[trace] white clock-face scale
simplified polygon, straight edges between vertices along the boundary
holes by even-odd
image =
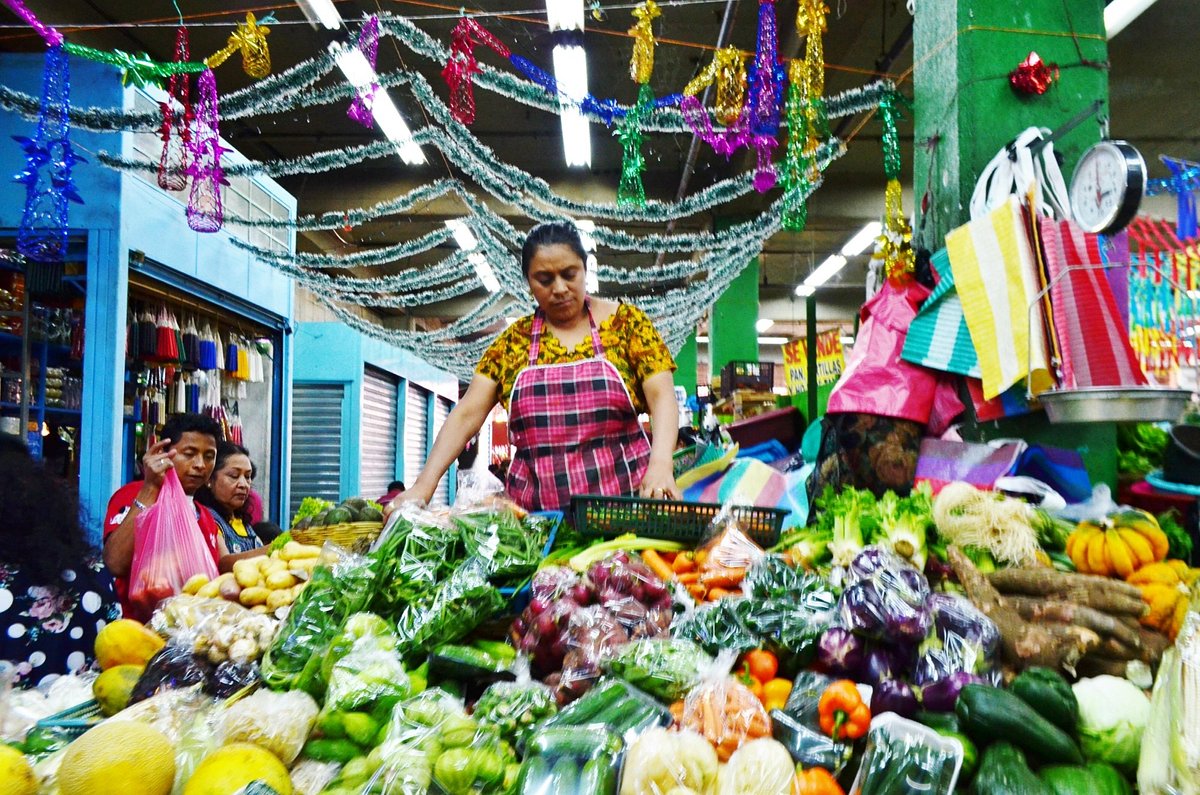
[[[1088,232],[1097,232],[1107,229],[1121,208],[1127,187],[1127,165],[1124,156],[1116,147],[1101,143],[1087,152],[1077,167],[1072,180],[1070,196],[1072,210],[1078,224]]]

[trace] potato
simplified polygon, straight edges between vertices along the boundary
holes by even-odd
[[[210,581],[207,575],[201,573],[194,575],[186,581],[182,588],[182,592],[190,595],[194,595],[205,585]]]
[[[226,580],[221,581],[219,587],[219,594],[222,598],[232,602],[238,602],[242,589],[241,585],[235,579],[231,578]]]
[[[208,582],[199,588],[194,595],[198,597],[207,598],[218,598],[219,594],[220,580],[213,580]]]
[[[294,572],[300,572],[310,577],[312,572],[320,560],[315,557],[306,558],[292,559],[289,563],[290,570]]]
[[[245,606],[252,606],[261,605],[265,603],[270,593],[269,589],[259,586],[251,586],[243,589],[239,597],[240,603]]]
[[[260,605],[255,605],[249,608],[253,613],[260,614],[268,614],[271,610],[264,604],[258,604]]]
[[[289,541],[279,553],[280,557],[285,560],[292,561],[300,559],[315,558],[319,556],[321,551],[320,547],[312,545],[307,545],[294,541]]]
[[[269,564],[263,569],[263,573],[264,579],[268,578],[273,575],[282,572],[286,572],[289,564],[285,561],[279,560],[270,560]]]
[[[249,559],[254,561],[258,570],[265,575],[271,568],[275,561],[271,556],[264,555]]]
[[[268,596],[265,604],[269,612],[272,611],[290,604],[293,602],[291,588],[279,590],[272,590]]]
[[[236,561],[233,566],[233,574],[238,584],[244,588],[249,588],[257,586],[261,584],[261,576],[255,559],[246,559]]]
[[[286,570],[271,573],[267,576],[265,581],[266,587],[273,590],[286,589],[292,588],[296,583],[296,578]]]

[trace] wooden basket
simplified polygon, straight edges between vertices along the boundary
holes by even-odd
[[[381,532],[383,526],[382,522],[363,521],[322,526],[312,526],[302,529],[291,529],[292,538],[301,543],[320,546],[328,542],[356,551],[365,550]]]

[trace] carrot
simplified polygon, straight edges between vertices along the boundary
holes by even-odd
[[[687,585],[687,592],[697,601],[704,601],[707,592],[704,586],[697,584]]]
[[[672,568],[676,574],[681,574],[690,572],[696,570],[696,561],[693,553],[689,552],[683,552],[676,555],[672,564]]]
[[[675,578],[675,573],[670,565],[659,555],[657,551],[648,549],[641,552],[641,556],[643,560],[652,571],[665,582],[672,582]]]
[[[714,601],[734,595],[734,592],[720,587],[713,587],[708,590],[707,595],[707,601]]]
[[[699,583],[701,579],[701,575],[697,572],[690,572],[686,573],[680,574],[675,578],[682,584],[687,585],[691,585]]]
[[[700,580],[705,586],[729,589],[739,586],[745,576],[745,568],[738,568],[718,567],[703,572],[700,576]]]

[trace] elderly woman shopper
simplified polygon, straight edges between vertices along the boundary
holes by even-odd
[[[440,478],[480,428],[498,401],[508,409],[509,438],[516,449],[507,477],[507,492],[516,503],[529,510],[564,509],[572,494],[639,495],[656,498],[679,498],[671,467],[678,421],[672,374],[676,365],[650,319],[637,307],[588,296],[584,285],[587,256],[575,226],[560,222],[539,225],[529,232],[522,251],[522,267],[538,310],[510,325],[484,354],[468,389],[439,434],[421,474],[395,502],[431,499]],[[645,412],[651,417],[653,440],[648,439],[638,419]]]

